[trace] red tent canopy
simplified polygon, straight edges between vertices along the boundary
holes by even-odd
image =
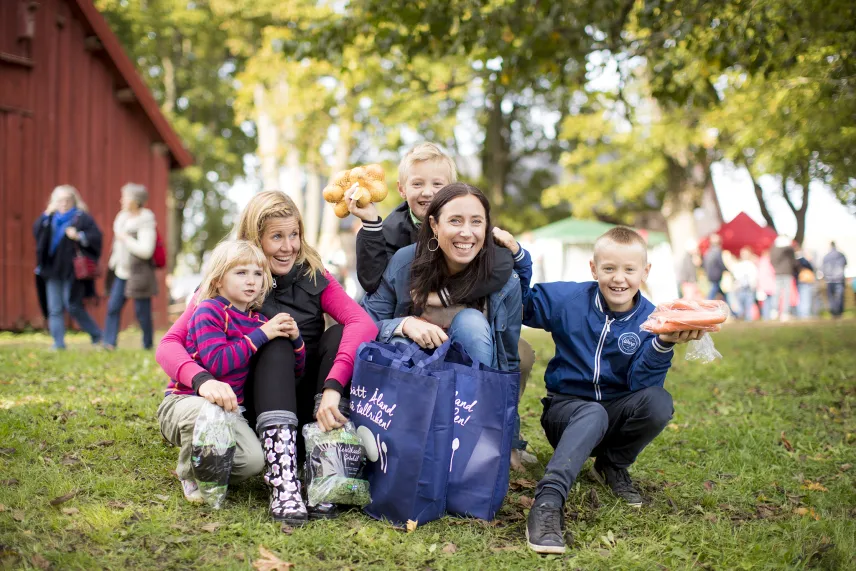
[[[766,226],[760,226],[744,212],[740,213],[727,223],[723,224],[716,232],[721,237],[723,249],[728,251],[737,256],[742,248],[747,246],[752,249],[755,254],[759,255],[770,248],[778,235],[774,230]],[[706,252],[710,241],[709,236],[702,239],[699,244],[700,253]]]

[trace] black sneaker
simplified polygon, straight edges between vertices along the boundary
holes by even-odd
[[[540,554],[560,554],[565,553],[566,547],[563,537],[564,521],[562,508],[542,503],[531,508],[528,516],[526,528],[526,537],[529,548]]]
[[[627,470],[623,468],[618,468],[610,464],[609,462],[598,457],[595,461],[591,473],[592,477],[601,484],[610,488],[614,494],[626,501],[629,506],[636,507],[641,507],[643,504],[643,499],[639,491],[635,488]]]
[[[331,503],[320,503],[314,506],[307,505],[308,516],[310,520],[334,519],[340,515],[340,512],[336,505]]]

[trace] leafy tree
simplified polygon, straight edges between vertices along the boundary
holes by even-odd
[[[232,105],[236,97],[235,74],[243,65],[243,58],[227,48],[230,37],[224,28],[224,22],[205,0],[193,2],[178,0],[97,0],[96,4],[105,16],[184,143],[195,157],[195,164],[171,176],[169,204],[173,218],[170,251],[174,257],[180,250],[194,254],[211,249],[230,229],[234,206],[224,195],[236,177],[243,175],[243,158],[255,148],[253,130],[238,123]],[[190,261],[201,262],[201,256],[193,255]]]

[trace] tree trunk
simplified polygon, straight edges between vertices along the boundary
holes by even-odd
[[[321,185],[317,166],[312,165],[307,172],[307,180],[305,198],[305,204],[303,210],[304,227],[306,235],[306,241],[310,244],[318,244],[322,202],[321,193]]]
[[[255,120],[258,138],[258,146],[257,151],[261,164],[261,177],[264,190],[279,190],[279,171],[276,153],[278,144],[278,129],[271,119],[267,111],[267,101],[268,97],[263,84],[257,84],[254,89],[254,107],[256,114]]]
[[[503,95],[498,87],[494,84],[485,102],[487,115],[485,129],[485,140],[482,155],[482,175],[485,179],[487,188],[485,190],[493,207],[502,205],[505,198],[505,189],[508,170],[509,152],[509,146],[507,129],[505,124],[506,120],[502,110]]]
[[[765,201],[762,188],[758,182],[753,172],[751,160],[744,156],[742,163],[743,162],[754,188],[754,193],[762,215],[768,227],[769,227],[775,231],[776,229],[774,221]]]
[[[805,236],[805,228],[809,194],[810,178],[807,168],[801,177],[801,203],[799,207],[796,206],[791,197],[787,186],[788,178],[782,177],[782,193],[789,208],[795,216],[797,228],[794,240],[801,245]]]
[[[285,167],[285,174],[281,188],[294,202],[300,212],[304,212],[303,188],[304,184],[304,174],[301,167],[300,154],[295,144],[296,136],[296,128],[292,114],[287,114],[281,127],[281,141],[284,145]],[[284,78],[278,81],[275,101],[278,107],[285,109],[289,108],[290,103],[290,86]]]
[[[686,245],[689,240],[697,241],[699,237],[694,214],[695,210],[699,205],[705,190],[697,186],[683,167],[670,157],[667,157],[668,166],[668,180],[669,190],[661,211],[665,218],[673,253],[677,257],[688,250]]]
[[[342,103],[337,123],[338,127],[338,138],[336,144],[335,158],[332,172],[334,173],[348,168],[352,148],[351,143],[352,127],[351,123],[352,111],[346,105]],[[326,204],[323,209],[321,229],[321,233],[318,242],[318,249],[324,259],[328,259],[338,246],[338,236],[339,218],[335,215],[332,205]],[[347,100],[344,95],[340,99],[341,103]]]

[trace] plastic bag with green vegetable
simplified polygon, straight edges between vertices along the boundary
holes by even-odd
[[[232,468],[236,445],[234,434],[234,425],[238,414],[227,412],[221,407],[211,403],[206,403],[201,409],[195,422],[191,454],[191,461],[194,478],[206,503],[214,509],[221,508],[227,493],[228,481]]]
[[[364,479],[363,472],[366,461],[365,450],[356,432],[355,426],[349,421],[341,428],[323,432],[316,423],[307,424],[302,428],[307,452],[306,471],[308,505],[313,506],[323,503],[363,506],[371,502],[368,481]]]

